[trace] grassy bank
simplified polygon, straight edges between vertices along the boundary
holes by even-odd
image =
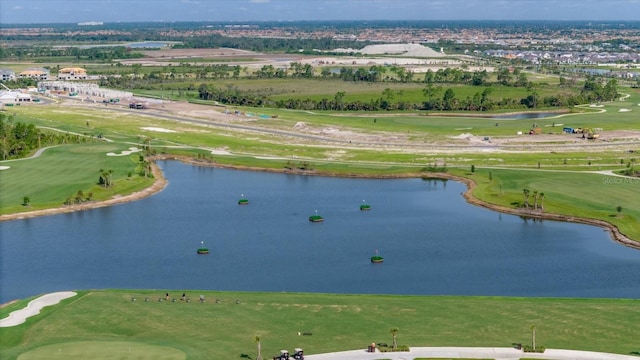
[[[22,359],[36,358],[28,355],[49,351],[50,357],[63,348],[67,355],[77,352],[77,356],[64,356],[68,359],[87,358],[83,351],[96,351],[96,347],[130,349],[165,347],[166,359],[209,359],[255,357],[256,347],[252,340],[256,334],[261,335],[264,358],[269,358],[283,349],[303,348],[307,354],[365,348],[372,342],[391,343],[390,328],[399,327],[398,342],[410,346],[475,346],[508,347],[515,343],[531,343],[531,325],[536,325],[536,343],[544,347],[586,350],[628,354],[639,351],[634,330],[640,317],[640,307],[637,300],[589,299],[539,299],[476,297],[438,297],[404,296],[211,292],[187,291],[190,303],[179,300],[182,290],[169,290],[171,298],[177,298],[176,302],[157,302],[166,290],[148,291],[119,290],[83,292],[57,306],[46,308],[41,315],[20,326],[0,329],[0,358],[13,359],[26,352]],[[26,300],[0,309],[0,317],[4,317],[12,310],[25,306]],[[200,294],[205,296],[204,304],[197,301]]]
[[[2,166],[9,166],[9,170],[2,170],[0,186],[0,215],[57,207],[63,206],[68,197],[75,198],[81,190],[83,200],[99,201],[108,199],[118,194],[126,194],[141,190],[150,186],[155,180],[139,176],[136,172],[138,158],[137,154],[126,156],[107,156],[106,154],[112,152],[119,154],[128,148],[121,145],[106,143],[95,143],[91,144],[69,145],[54,147],[47,150],[37,158],[2,162]],[[107,171],[112,170],[113,187],[105,188],[98,184],[101,169]],[[24,206],[24,196],[30,199],[29,206]]]

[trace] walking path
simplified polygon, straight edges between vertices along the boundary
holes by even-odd
[[[28,318],[39,314],[41,309],[47,306],[54,305],[65,299],[75,296],[77,293],[69,291],[65,292],[59,292],[47,294],[30,301],[25,308],[11,312],[8,317],[0,320],[0,327],[10,327],[22,324]]]
[[[310,360],[379,360],[383,359],[396,360],[412,360],[416,358],[465,359],[475,359],[518,360],[522,358],[533,359],[558,360],[638,360],[640,358],[635,356],[583,351],[551,349],[547,349],[544,353],[525,353],[521,350],[513,348],[467,347],[412,347],[409,352],[404,352],[370,353],[365,350],[359,350],[313,355],[305,355],[305,359]]]

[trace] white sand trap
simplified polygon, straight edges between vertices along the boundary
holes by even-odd
[[[548,124],[544,126],[547,127],[557,127],[562,126],[565,124],[559,123],[559,124],[557,123],[555,124]]]
[[[128,150],[126,150],[122,151],[118,154],[111,152],[107,153],[107,156],[124,156],[129,155],[132,153],[139,152],[143,150],[135,147],[133,147]]]
[[[56,304],[63,300],[78,295],[74,292],[68,291],[66,292],[59,292],[47,294],[30,301],[25,308],[11,312],[8,317],[0,320],[0,327],[9,327],[18,325],[24,323],[28,318],[39,314],[41,309],[47,306],[55,305]]]
[[[10,168],[9,166],[0,166],[0,172],[2,170],[6,170]]]
[[[622,108],[624,109],[620,109],[619,112],[629,112],[632,110],[630,109]]]
[[[472,137],[473,137],[473,135],[469,133],[464,133],[457,136],[453,136],[449,138],[456,139],[468,139]]]
[[[168,129],[155,127],[142,127],[141,129],[143,130],[159,132],[168,133],[172,133],[176,132],[176,131]]]
[[[589,107],[596,108],[600,108],[604,106],[605,105],[597,104],[593,104],[589,105]]]

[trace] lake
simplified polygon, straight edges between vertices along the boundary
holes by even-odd
[[[640,251],[616,244],[602,228],[578,224],[528,220],[469,205],[461,197],[465,185],[452,181],[413,179],[354,179],[255,172],[192,166],[164,160],[160,164],[170,182],[165,191],[139,201],[81,212],[5,222],[0,223],[0,302],[61,290],[120,288],[142,289],[270,291],[374,294],[637,298],[640,293]],[[316,211],[326,219],[321,223],[310,223],[307,218]],[[384,264],[372,264],[369,259],[377,250],[384,259]],[[202,241],[212,252],[207,255],[196,255]],[[249,201],[249,206],[237,205],[242,193]],[[359,211],[364,199],[371,207],[372,211]]]
[[[491,116],[490,119],[509,120],[533,119],[538,119],[556,116],[560,115],[563,113],[555,112],[525,112],[521,113],[516,113],[500,115]]]

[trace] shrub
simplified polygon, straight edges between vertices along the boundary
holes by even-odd
[[[379,343],[378,345],[377,343],[377,349],[381,352],[406,352],[410,351],[410,350],[409,346],[405,345],[397,345],[396,350],[393,350],[392,346],[388,346],[388,345],[383,343]]]
[[[523,350],[524,352],[533,353],[544,353],[545,349],[545,347],[543,346],[538,346],[534,349],[531,345],[523,345]]]

